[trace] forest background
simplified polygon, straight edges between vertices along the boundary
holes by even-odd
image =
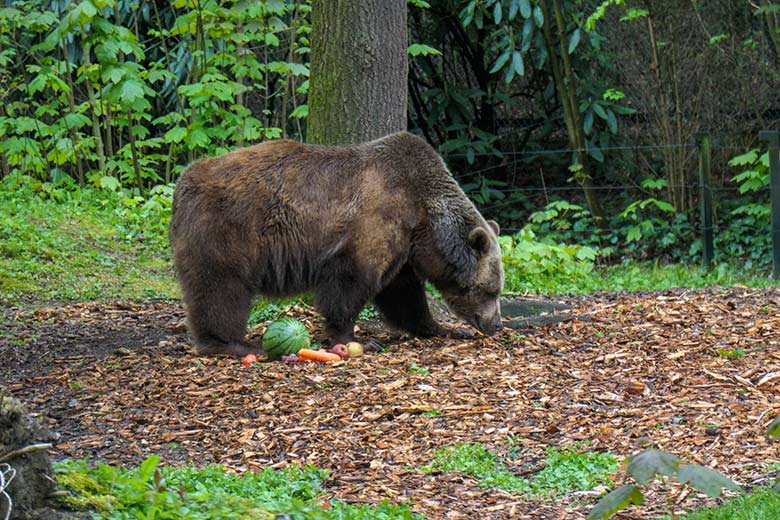
[[[760,271],[770,264],[768,160],[759,148],[758,131],[777,127],[780,119],[780,4],[767,0],[753,2],[645,0],[636,2],[576,0],[409,0],[408,5],[409,102],[408,129],[425,137],[443,156],[464,189],[486,215],[502,223],[506,262],[524,267],[524,273],[509,271],[508,288],[519,290],[549,271],[574,278],[598,265],[650,260],[662,264],[699,262],[700,247],[697,131],[711,136],[716,225],[716,260]],[[279,0],[233,1],[30,0],[5,2],[0,11],[0,174],[7,211],[21,211],[32,199],[110,208],[125,241],[153,243],[163,251],[173,183],[188,162],[270,138],[306,139],[311,3]],[[5,256],[30,257],[28,236],[14,240],[7,220],[0,228]]]

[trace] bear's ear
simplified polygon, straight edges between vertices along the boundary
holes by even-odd
[[[471,230],[468,236],[468,243],[477,251],[483,254],[488,252],[490,247],[490,235],[484,227],[478,226]]]
[[[498,224],[498,223],[493,220],[488,220],[487,223],[497,237],[500,233],[500,228]]]

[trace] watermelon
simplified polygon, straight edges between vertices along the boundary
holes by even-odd
[[[283,355],[297,354],[299,350],[310,346],[310,337],[307,329],[301,322],[291,318],[282,318],[271,323],[268,327],[262,338],[263,349],[269,360],[279,360]]]

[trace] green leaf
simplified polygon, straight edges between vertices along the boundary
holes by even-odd
[[[290,113],[289,117],[296,118],[306,118],[308,115],[308,104],[304,104],[299,106],[291,113]]]
[[[635,505],[641,505],[644,500],[644,496],[638,488],[632,485],[623,485],[603,497],[591,511],[587,517],[588,520],[606,520],[622,509],[633,503]]]
[[[509,9],[508,18],[511,22],[512,19],[513,21],[516,16],[519,9],[519,0],[510,0],[510,5]]]
[[[493,12],[494,19],[494,23],[497,25],[501,23],[502,17],[502,9],[501,2],[496,2]]]
[[[491,74],[495,73],[501,69],[509,60],[512,52],[508,49],[502,53],[497,59],[490,71]]]
[[[609,130],[612,134],[616,134],[618,129],[618,124],[617,119],[614,113],[611,109],[607,109],[607,123]]]
[[[578,28],[573,31],[573,32],[569,40],[568,51],[569,54],[572,54],[578,45],[580,41],[580,29]]]
[[[165,133],[163,138],[166,143],[178,143],[182,141],[186,137],[187,133],[187,129],[182,127],[176,127],[172,128]]]
[[[511,66],[507,68],[504,79],[505,83],[507,84],[511,83],[512,79],[513,79],[515,74],[515,70],[513,66]]]
[[[155,454],[148,457],[142,462],[138,470],[138,474],[139,478],[142,482],[148,482],[151,478],[153,476],[154,472],[158,465],[159,461],[159,456]]]
[[[771,5],[762,6],[755,10],[755,15],[760,15],[773,13],[776,14],[780,14],[780,5],[773,4]]]
[[[668,180],[661,178],[656,178],[648,177],[640,183],[642,187],[647,189],[658,190],[663,188],[668,185]]]
[[[533,36],[535,28],[533,20],[529,17],[524,23],[521,35],[522,44],[521,48],[521,52],[526,53],[530,48],[533,42]]]
[[[603,99],[611,101],[619,101],[625,97],[625,93],[619,90],[611,88],[608,88],[602,95]]]
[[[105,189],[113,191],[117,191],[121,188],[121,184],[117,178],[112,176],[103,176],[99,182],[99,187]]]
[[[598,115],[601,119],[605,120],[609,119],[606,112],[602,106],[597,102],[592,104],[592,107],[596,115]]]
[[[628,107],[626,107],[618,105],[614,105],[613,104],[612,109],[616,114],[625,115],[631,115],[635,113],[636,113],[636,109]]]
[[[443,54],[438,50],[425,44],[413,44],[409,46],[407,51],[409,55],[413,57],[422,56],[432,55],[437,56]]]
[[[626,236],[626,242],[630,244],[631,243],[640,240],[642,236],[641,228],[638,226],[633,226],[628,229]]]
[[[68,129],[78,129],[90,123],[90,121],[88,117],[82,114],[72,113],[68,113],[63,117],[63,121]]]
[[[649,11],[644,9],[632,8],[627,8],[624,16],[620,18],[620,21],[623,22],[634,20],[639,18],[644,17],[649,15]]]
[[[728,166],[739,166],[752,165],[758,158],[759,149],[753,149],[746,153],[735,157],[728,161]]]
[[[680,458],[666,452],[654,449],[649,449],[631,458],[627,471],[639,484],[644,485],[646,484],[659,473],[666,476],[672,477],[676,475],[680,464]]]
[[[121,85],[120,94],[122,103],[127,106],[134,104],[137,99],[144,99],[144,91],[143,86],[139,81],[132,79],[128,79]]]
[[[774,419],[768,428],[767,433],[768,437],[777,438],[780,436],[780,416]]]
[[[210,144],[211,140],[209,136],[206,131],[202,128],[197,128],[192,131],[188,133],[186,141],[189,149],[201,148],[205,148]]]
[[[127,70],[123,66],[117,65],[110,65],[102,68],[101,75],[101,79],[106,83],[110,83],[117,84],[126,76]]]
[[[517,75],[522,76],[524,75],[524,64],[522,56],[520,52],[514,51],[512,55],[512,66]]]
[[[476,0],[471,0],[467,5],[461,12],[459,16],[464,27],[468,27],[473,20],[476,4]]]
[[[659,210],[669,213],[675,213],[675,211],[674,206],[669,203],[668,202],[656,199],[651,199]]]
[[[519,8],[521,16],[526,19],[530,18],[532,13],[532,9],[531,5],[530,0],[520,0],[519,4]]]
[[[594,119],[594,115],[593,110],[588,110],[585,114],[583,121],[583,129],[586,135],[590,135],[593,125]]]
[[[42,92],[47,86],[46,77],[44,74],[39,74],[32,79],[28,84],[28,93],[32,96],[38,92]]]
[[[678,473],[678,478],[681,483],[688,483],[695,488],[700,490],[712,498],[716,498],[721,495],[721,490],[724,488],[736,491],[741,490],[740,486],[719,472],[696,464],[680,466]]]
[[[536,24],[539,28],[543,27],[544,23],[544,16],[542,10],[539,6],[535,6],[533,10],[533,16]]]
[[[600,148],[591,142],[588,142],[586,146],[588,154],[598,161],[603,163],[604,157],[603,153]]]

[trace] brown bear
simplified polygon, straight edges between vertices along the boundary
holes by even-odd
[[[319,146],[284,140],[270,141],[192,163],[176,184],[169,238],[188,316],[188,324],[199,353],[242,356],[256,350],[245,341],[246,325],[253,298],[258,294],[273,298],[312,292],[331,344],[354,341],[354,325],[360,310],[372,300],[387,324],[426,338],[445,332],[431,317],[424,289],[425,280],[438,289],[453,312],[483,333],[492,335],[501,328],[499,299],[504,280],[497,224],[483,218],[452,177],[434,149],[422,139],[405,131],[366,143],[350,146]]]

